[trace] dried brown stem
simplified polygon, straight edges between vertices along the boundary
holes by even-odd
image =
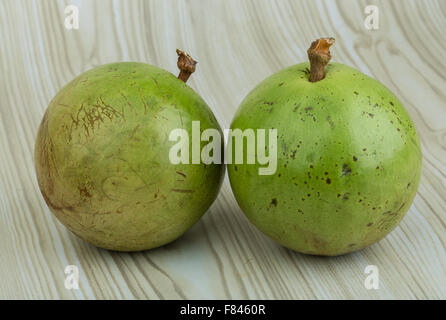
[[[178,60],[177,65],[180,70],[178,77],[181,80],[185,83],[186,83],[191,74],[195,71],[196,66],[197,62],[185,52],[181,50],[177,49],[176,51],[178,55]]]
[[[321,80],[325,77],[325,73],[324,69],[330,60],[331,59],[331,55],[329,50],[330,46],[334,44],[335,40],[334,38],[321,38],[313,41],[310,47],[307,52],[310,63],[310,73],[309,82],[316,82]]]

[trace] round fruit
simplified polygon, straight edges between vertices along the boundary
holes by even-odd
[[[252,223],[268,236],[287,247],[303,253],[319,255],[339,255],[363,248],[380,240],[398,225],[410,206],[416,193],[421,171],[421,154],[419,140],[413,123],[399,100],[382,84],[350,67],[336,63],[327,64],[330,58],[329,47],[335,40],[331,38],[314,41],[308,51],[310,63],[303,63],[284,69],[266,79],[250,92],[241,104],[230,129],[277,129],[277,171],[271,175],[258,175],[260,164],[229,164],[228,169],[232,189],[241,208]],[[267,147],[266,154],[274,151]],[[243,150],[247,151],[246,143]]]
[[[190,135],[192,121],[199,121],[201,130],[211,128],[222,131],[211,111],[202,98],[184,83],[194,70],[196,62],[184,52],[177,50],[179,56],[178,65],[181,71],[178,79],[170,73],[157,67],[141,63],[117,63],[100,66],[81,74],[61,90],[50,103],[39,128],[35,149],[35,165],[40,189],[49,208],[66,227],[81,238],[99,247],[113,250],[128,251],[144,250],[167,244],[180,236],[202,216],[217,196],[224,171],[222,164],[172,164],[169,159],[169,151],[172,144],[169,140],[169,134],[173,129],[184,128]]]

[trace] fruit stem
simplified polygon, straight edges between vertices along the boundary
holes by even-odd
[[[178,55],[178,58],[177,65],[180,70],[180,72],[178,76],[178,79],[182,80],[185,84],[186,83],[191,74],[195,71],[196,66],[197,62],[185,52],[181,50],[177,49],[176,51]]]
[[[307,51],[308,56],[310,63],[310,73],[309,82],[316,82],[321,80],[325,77],[325,73],[324,69],[330,60],[331,59],[331,55],[329,50],[330,46],[334,44],[335,40],[334,38],[321,38],[312,42],[310,47]]]

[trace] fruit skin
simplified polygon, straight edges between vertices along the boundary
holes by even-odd
[[[40,126],[35,147],[35,165],[39,186],[49,208],[66,227],[81,238],[99,247],[122,251],[137,251],[161,246],[178,238],[202,216],[216,198],[224,172],[223,165],[185,164],[174,165],[169,162],[169,148],[176,143],[168,140],[170,131],[177,128],[185,128],[191,137],[191,121],[200,121],[201,131],[210,128],[221,129],[209,107],[189,86],[165,70],[142,63],[116,63],[101,66],[83,73],[59,91],[48,107]]]
[[[238,203],[250,221],[267,235],[284,246],[306,254],[334,256],[358,250],[378,241],[396,227],[411,205],[419,183],[421,168],[421,155],[419,139],[410,117],[398,99],[382,84],[350,67],[333,62],[325,68],[326,76],[323,80],[313,83],[308,81],[309,63],[303,63],[285,69],[267,78],[251,91],[241,104],[233,120],[231,129],[277,129],[277,172],[273,175],[258,176],[259,164],[228,164],[228,172],[232,188]],[[246,142],[243,149],[246,154]]]

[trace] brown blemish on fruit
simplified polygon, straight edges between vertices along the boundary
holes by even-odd
[[[398,212],[400,212],[406,204],[405,202],[404,202],[397,211]]]
[[[187,178],[186,174],[184,174],[184,173],[180,171],[176,171],[176,173],[184,177],[185,178]]]
[[[78,186],[79,193],[82,198],[91,198],[92,196],[88,191],[86,187],[87,186],[80,187],[82,186]]]
[[[333,121],[330,116],[326,116],[328,117],[326,118],[329,124],[332,129],[336,126],[335,125]]]
[[[107,103],[105,103],[102,97],[99,97],[96,102],[91,105],[87,105],[81,104],[75,116],[70,115],[72,122],[70,127],[69,140],[72,140],[73,129],[78,129],[79,127],[83,129],[86,139],[93,133],[95,129],[100,127],[101,123],[104,123],[105,119],[112,122],[115,118],[126,120],[125,119],[123,111],[118,111]]]
[[[270,205],[275,206],[273,207],[277,207],[278,202],[276,198],[273,198],[271,201]]]
[[[342,175],[340,176],[345,176],[350,174],[351,173],[351,169],[347,164],[343,164],[342,171]]]
[[[377,227],[380,231],[382,231],[386,229],[390,229],[393,225],[396,219],[397,221],[398,217],[398,212],[387,211],[382,214],[382,219],[378,222]]]
[[[57,180],[58,170],[56,166],[54,145],[48,130],[48,117],[49,111],[47,109],[42,120],[38,134],[40,138],[38,137],[37,143],[43,146],[36,146],[36,170],[39,188],[45,201],[48,206],[55,211],[59,211],[68,210],[74,212],[76,211],[72,206],[63,204],[63,201],[58,199],[55,194],[58,191],[54,184]]]

